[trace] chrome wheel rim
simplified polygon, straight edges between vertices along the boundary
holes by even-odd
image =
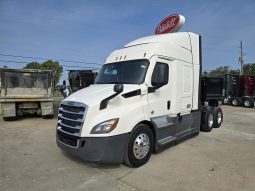
[[[232,104],[235,105],[237,105],[237,100],[235,98],[233,101],[232,99]]]
[[[217,119],[218,124],[220,124],[222,120],[222,116],[221,112],[218,112]]]
[[[136,138],[134,142],[133,151],[135,158],[139,159],[143,159],[147,154],[149,152],[150,146],[150,141],[148,135],[144,133],[140,133],[142,134],[139,134]]]
[[[208,126],[211,127],[213,126],[213,114],[210,113],[208,119]]]
[[[245,100],[244,104],[246,107],[250,106],[250,104],[249,100]]]

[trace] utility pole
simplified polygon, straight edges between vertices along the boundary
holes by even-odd
[[[243,56],[244,58],[243,52],[242,41],[240,41],[240,55],[239,59],[240,65],[240,75],[244,74],[243,73],[243,64],[244,60]]]

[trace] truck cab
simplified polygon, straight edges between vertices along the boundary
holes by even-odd
[[[59,110],[57,129],[57,143],[59,147],[65,151],[88,161],[92,161],[108,163],[124,163],[128,165],[137,167],[146,163],[149,159],[153,151],[158,151],[163,147],[172,143],[175,143],[185,138],[199,133],[201,124],[201,102],[200,95],[201,73],[201,37],[196,34],[188,32],[173,33],[156,35],[146,37],[130,42],[121,49],[114,51],[108,56],[95,81],[95,84],[74,93],[62,101]],[[212,127],[212,123],[207,122],[212,118],[206,116],[206,125]]]

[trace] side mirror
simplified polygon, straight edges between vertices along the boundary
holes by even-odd
[[[115,91],[113,92],[119,93],[123,92],[123,84],[115,84],[113,90]]]

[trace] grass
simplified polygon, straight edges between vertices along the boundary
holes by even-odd
[[[61,97],[54,97],[53,102],[54,108],[58,108],[60,104],[60,102],[64,99],[61,95]]]

